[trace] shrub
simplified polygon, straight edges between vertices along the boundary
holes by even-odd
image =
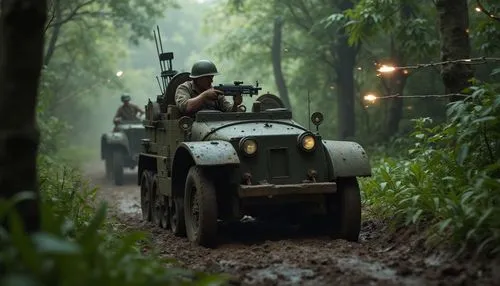
[[[0,280],[0,284],[5,285],[217,285],[224,281],[220,276],[212,276],[196,273],[178,268],[166,268],[167,263],[172,261],[163,261],[156,257],[146,257],[141,254],[137,246],[139,241],[145,239],[144,234],[138,233],[127,234],[120,240],[107,235],[102,229],[105,218],[106,208],[101,206],[88,225],[75,235],[72,223],[52,214],[50,207],[44,205],[42,213],[43,221],[43,230],[30,236],[24,233],[21,221],[14,211],[9,212],[10,232],[2,228],[0,237],[1,243],[0,262],[3,274]],[[12,204],[2,201],[0,205],[1,219],[5,218],[6,211],[12,208]],[[111,237],[112,243],[108,241]]]
[[[497,254],[500,250],[500,183],[500,163],[499,159],[500,145],[500,93],[492,86],[485,85],[472,88],[473,94],[464,100],[450,104],[448,109],[449,123],[433,125],[429,117],[415,120],[415,131],[410,135],[413,142],[404,157],[377,159],[372,178],[361,180],[364,202],[370,211],[370,215],[391,218],[396,225],[422,225],[428,229],[432,240],[445,239],[464,250],[474,247],[478,253]]]

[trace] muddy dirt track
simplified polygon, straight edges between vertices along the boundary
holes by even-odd
[[[425,251],[417,234],[407,231],[402,231],[390,236],[382,224],[369,221],[364,223],[359,243],[351,243],[344,241],[297,231],[291,226],[264,225],[248,222],[232,228],[221,226],[220,244],[217,249],[208,249],[192,245],[184,238],[175,237],[167,231],[142,221],[140,208],[139,189],[136,183],[136,172],[127,171],[124,185],[117,187],[105,179],[103,164],[97,163],[86,168],[87,175],[93,184],[99,185],[99,197],[109,202],[124,223],[132,229],[145,230],[153,234],[155,244],[163,256],[177,259],[187,268],[212,272],[223,272],[233,276],[232,285],[465,285],[500,285],[500,262],[477,263],[470,260],[463,262],[456,261],[443,254]]]

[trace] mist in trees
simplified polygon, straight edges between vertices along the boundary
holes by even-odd
[[[382,142],[411,130],[411,118],[428,115],[438,121],[446,119],[445,108],[450,98],[442,100],[431,98],[423,99],[407,97],[414,95],[458,93],[468,85],[468,79],[473,75],[480,79],[490,79],[491,65],[481,65],[472,70],[469,64],[452,64],[421,69],[402,69],[390,74],[378,73],[379,65],[402,66],[478,56],[497,55],[500,49],[497,41],[499,30],[493,21],[464,2],[460,5],[450,5],[455,1],[437,1],[433,7],[416,1],[361,1],[276,0],[270,1],[244,0],[135,2],[113,1],[53,0],[48,3],[44,33],[45,37],[38,117],[62,127],[71,137],[54,132],[47,136],[61,136],[65,146],[98,146],[98,136],[112,127],[111,118],[119,104],[119,96],[124,92],[131,93],[133,103],[144,106],[149,98],[154,99],[161,92],[155,78],[159,71],[156,48],[152,39],[152,30],[159,26],[165,50],[174,52],[174,69],[187,72],[195,60],[204,58],[214,60],[222,74],[215,78],[215,83],[228,83],[238,79],[253,84],[257,79],[263,91],[278,95],[293,110],[295,120],[308,126],[307,110],[309,94],[311,110],[325,113],[325,122],[320,129],[324,137],[340,139],[355,139],[367,144]],[[366,94],[373,94],[380,98],[373,103],[364,99]],[[63,147],[41,146],[50,150]],[[248,105],[253,99],[245,98],[244,103]],[[461,30],[461,35],[449,33]]]

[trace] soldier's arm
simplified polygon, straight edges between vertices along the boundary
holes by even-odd
[[[134,105],[134,107],[136,110],[137,113],[138,111],[141,115],[145,113],[138,105]]]
[[[189,91],[187,87],[182,85],[179,85],[176,91],[175,98],[176,104],[179,109],[181,113],[188,114],[198,111],[203,105],[205,100],[203,95],[199,95],[193,98],[191,98]]]

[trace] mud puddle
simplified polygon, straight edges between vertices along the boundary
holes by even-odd
[[[372,262],[364,261],[358,257],[353,256],[351,257],[341,258],[337,259],[337,265],[341,270],[346,271],[350,269],[356,269],[365,275],[381,280],[386,280],[394,282],[399,282],[405,285],[421,285],[425,284],[425,280],[417,277],[401,277],[400,272],[396,269],[390,268],[378,262]]]
[[[263,269],[259,269],[253,270],[245,274],[243,278],[244,283],[253,285],[267,282],[271,281],[276,282],[280,282],[281,285],[285,284],[296,285],[304,281],[311,280],[317,275],[313,270],[309,269],[303,269],[296,266],[285,264],[273,264]]]

